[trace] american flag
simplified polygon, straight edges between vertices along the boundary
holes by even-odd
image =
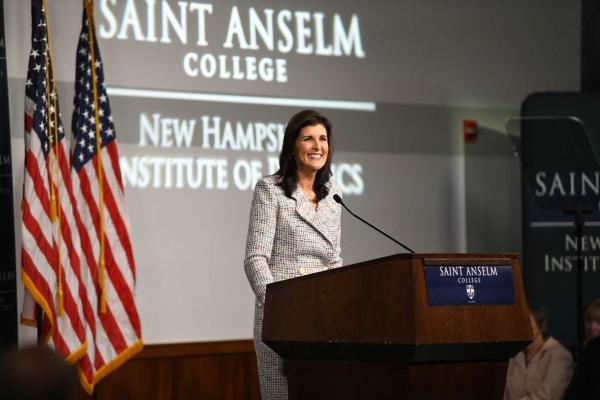
[[[87,283],[83,304],[87,330],[88,352],[80,361],[80,370],[87,390],[91,391],[96,382],[127,360],[142,348],[140,321],[134,300],[135,268],[129,233],[129,225],[120,170],[115,131],[105,86],[102,62],[95,35],[91,0],[84,0],[84,8],[76,60],[76,73],[74,107],[72,122],[74,138],[72,149],[72,173],[73,189],[81,219],[79,229],[82,250],[81,273],[83,281]]]
[[[26,85],[25,108],[25,164],[22,205],[22,244],[21,253],[22,279],[28,292],[42,309],[41,335],[45,341],[70,362],[76,362],[85,352],[85,323],[79,298],[83,287],[80,272],[80,243],[76,220],[76,213],[70,175],[69,154],[59,109],[47,23],[45,5],[42,0],[32,0],[32,48],[30,53]]]

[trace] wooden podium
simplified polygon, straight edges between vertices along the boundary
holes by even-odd
[[[286,360],[290,399],[502,399],[508,360],[531,341],[532,336],[517,254],[400,254],[270,284],[267,288],[262,335],[263,340]],[[457,266],[499,266],[512,275],[513,300],[511,304],[491,305],[470,304],[462,305],[429,305],[428,290],[433,293],[425,275],[425,267],[447,268]],[[477,292],[469,293],[476,299]]]

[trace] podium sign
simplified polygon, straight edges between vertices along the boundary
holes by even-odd
[[[515,303],[512,269],[510,265],[471,265],[467,264],[453,265],[430,265],[426,264],[424,268],[428,302],[430,306],[461,305],[510,305]]]

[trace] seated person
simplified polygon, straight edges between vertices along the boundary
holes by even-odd
[[[585,334],[584,347],[581,352],[574,372],[573,378],[564,398],[569,400],[582,399],[600,399],[600,298],[587,305],[585,313]]]
[[[555,339],[547,335],[548,320],[543,310],[539,309],[530,309],[529,315],[533,333],[533,340],[528,346],[509,361],[504,397],[505,400],[528,399],[561,399],[569,383],[572,365],[572,357],[569,351]]]

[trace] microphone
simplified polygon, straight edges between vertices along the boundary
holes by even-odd
[[[414,251],[400,242],[368,222],[352,212],[344,203],[341,198],[338,194],[333,194],[333,198],[336,202],[340,204],[353,216],[369,226],[385,236],[411,253],[415,253],[415,251]]]

